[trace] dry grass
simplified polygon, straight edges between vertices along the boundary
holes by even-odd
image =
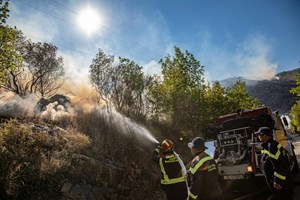
[[[151,158],[153,144],[141,136],[137,137],[135,131],[126,125],[126,121],[120,116],[114,116],[104,110],[94,108],[88,111],[81,109],[77,109],[75,115],[62,115],[51,120],[47,118],[36,118],[17,120],[10,120],[0,124],[0,198],[25,199],[61,199],[63,195],[61,190],[64,185],[76,185],[81,184],[90,185],[97,188],[107,188],[114,192],[111,194],[105,194],[107,199],[111,199],[111,195],[116,195],[121,199],[135,199],[135,197],[143,198],[155,191],[159,191],[158,188],[159,173]]]
[[[68,174],[68,171],[71,166],[71,154],[80,152],[89,145],[89,138],[86,136],[73,129],[66,130],[66,131],[57,127],[51,127],[43,125],[33,124],[23,124],[16,120],[10,120],[0,125],[0,173],[1,196],[19,199],[40,199],[42,194],[59,195],[60,191],[59,183],[61,178],[61,174]],[[42,187],[46,191],[39,191]],[[56,193],[52,193],[49,191],[55,191]]]

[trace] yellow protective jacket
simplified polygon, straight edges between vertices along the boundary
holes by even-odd
[[[284,183],[289,175],[289,163],[288,159],[287,152],[278,142],[272,139],[270,139],[270,140],[262,144],[263,150],[261,150],[262,156],[261,161],[263,170],[265,174],[267,180],[270,187],[271,188],[273,187],[273,183],[275,182],[279,184],[284,184]]]
[[[184,173],[183,173],[180,165],[179,162],[176,157],[173,153],[163,154],[161,154],[159,149],[157,147],[153,153],[152,159],[155,162],[159,165],[161,173],[161,184],[164,185],[168,185],[172,184],[185,182],[185,177]]]
[[[207,200],[222,200],[223,198],[223,194],[218,182],[218,175],[219,177],[217,166],[213,158],[206,153],[202,152],[195,155],[194,159],[192,161],[188,174],[190,184],[190,193],[188,199],[189,200],[193,199],[202,200],[200,199]]]

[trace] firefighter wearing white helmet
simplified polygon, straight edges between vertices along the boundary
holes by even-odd
[[[153,161],[159,165],[161,173],[161,188],[165,191],[168,200],[185,200],[187,196],[187,190],[185,180],[185,176],[183,172],[179,162],[173,151],[174,147],[172,141],[168,139],[166,139],[160,144],[159,144],[153,153]]]
[[[194,199],[201,200],[199,199],[210,200],[223,200],[223,193],[220,186],[218,182],[218,171],[216,163],[212,157],[208,155],[205,151],[207,148],[204,143],[204,140],[199,137],[195,137],[188,145],[194,158],[191,163],[188,174],[188,178],[190,185],[190,190],[189,195],[187,199],[190,200]]]

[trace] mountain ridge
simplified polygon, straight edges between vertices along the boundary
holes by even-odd
[[[296,103],[297,100],[300,100],[300,97],[297,97],[297,95],[292,94],[289,92],[292,88],[296,87],[296,75],[300,73],[300,67],[292,70],[280,72],[275,75],[271,80],[252,80],[242,77],[234,77],[225,79],[220,81],[221,87],[230,87],[234,85],[237,80],[242,81],[246,83],[246,89],[251,96],[258,99],[262,103],[266,106],[270,107],[272,110],[277,111],[282,114],[289,114],[292,106]]]

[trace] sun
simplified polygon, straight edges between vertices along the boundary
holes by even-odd
[[[89,35],[94,32],[99,28],[100,24],[100,17],[97,12],[89,7],[88,7],[81,11],[78,17],[78,24],[82,29],[84,31]]]

